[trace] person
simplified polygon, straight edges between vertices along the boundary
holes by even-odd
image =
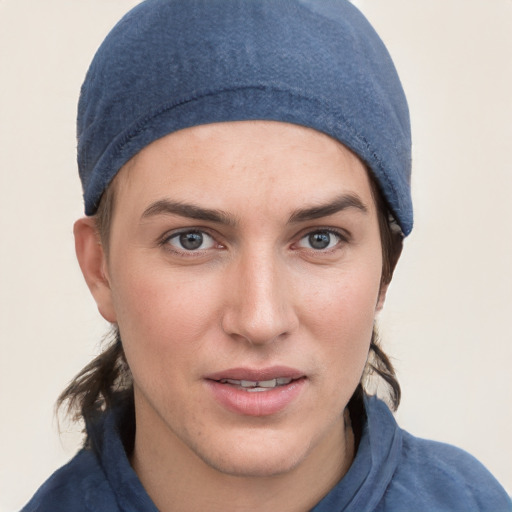
[[[41,487],[23,511],[312,510],[319,511],[512,510],[505,491],[478,461],[455,447],[415,438],[398,427],[388,406],[368,391],[368,379],[374,372],[389,385],[391,410],[399,406],[400,388],[390,361],[379,345],[376,322],[404,242],[413,227],[410,191],[411,143],[407,103],[393,63],[379,37],[359,11],[346,0],[146,0],[129,12],[114,28],[96,54],[82,87],[78,116],[78,158],[87,215],[75,223],[76,252],[84,277],[103,317],[113,325],[113,343],[77,376],[59,398],[86,421],[85,447]]]

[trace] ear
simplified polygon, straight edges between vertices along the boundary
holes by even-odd
[[[93,218],[85,217],[76,221],[74,225],[75,249],[78,261],[83,275],[91,293],[97,304],[98,309],[101,315],[109,322],[114,323],[117,321],[115,310],[113,306],[112,295],[108,273],[106,256]]]
[[[389,285],[390,284],[397,264],[402,252],[403,244],[403,237],[400,231],[394,230],[388,226],[386,240],[382,242],[383,244],[383,264],[380,288],[376,308],[376,312],[380,312],[383,307]]]
[[[382,283],[380,288],[379,293],[378,299],[376,307],[376,312],[380,312],[382,309],[384,305],[385,300],[387,291],[389,286],[389,283]]]

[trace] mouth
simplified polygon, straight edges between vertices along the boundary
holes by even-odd
[[[289,384],[293,381],[299,379],[294,379],[286,377],[279,377],[274,379],[258,381],[248,380],[225,379],[221,379],[219,382],[222,384],[228,384],[242,390],[249,392],[264,392],[269,391],[278,387],[285,386]]]
[[[244,368],[232,369],[209,375],[206,380],[215,400],[222,406],[230,411],[247,416],[266,416],[278,413],[288,408],[299,396],[304,388],[308,378],[300,371],[285,367],[273,367],[260,370],[256,370]]]

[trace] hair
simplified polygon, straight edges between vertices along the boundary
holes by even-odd
[[[94,422],[101,414],[119,404],[128,402],[133,410],[133,381],[130,369],[126,360],[118,327],[114,324],[111,331],[103,340],[106,345],[102,352],[79,372],[58,398],[56,405],[57,411],[65,406],[65,410],[74,421],[84,420],[86,424]],[[386,384],[389,404],[394,411],[398,408],[401,397],[401,389],[392,363],[381,347],[377,326],[374,325],[366,364],[359,383],[348,405],[351,412],[356,412],[358,418],[364,415],[363,397],[369,393],[376,375]],[[382,251],[382,268],[381,287],[389,285],[393,272],[402,250],[403,234],[395,221],[372,173],[368,171],[372,195],[376,204]],[[115,205],[115,187],[112,183],[104,193],[100,201],[95,217],[96,229],[104,250],[108,254],[111,223]],[[133,433],[135,428],[133,415],[132,425],[126,425],[126,429]]]

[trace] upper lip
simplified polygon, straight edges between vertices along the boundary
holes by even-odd
[[[211,380],[219,381],[224,379],[254,381],[264,381],[279,378],[289,378],[294,380],[306,376],[303,372],[293,368],[284,366],[271,366],[273,367],[259,368],[248,368],[246,367],[232,368],[213,373],[206,376],[205,378]]]

